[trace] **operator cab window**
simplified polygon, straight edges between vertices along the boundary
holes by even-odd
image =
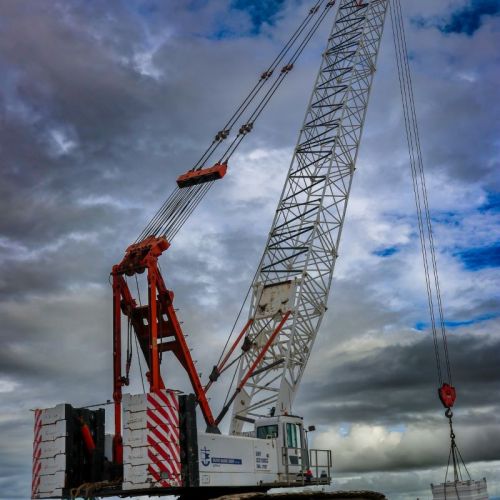
[[[301,448],[300,429],[300,425],[291,423],[286,423],[287,444],[289,448]]]
[[[262,439],[268,439],[277,438],[278,436],[278,425],[268,425],[266,426],[262,426],[257,428],[257,438]]]

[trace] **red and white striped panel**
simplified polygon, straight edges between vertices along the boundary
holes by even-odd
[[[148,472],[156,483],[164,487],[181,485],[181,475],[179,429],[179,406],[177,394],[173,391],[163,390],[147,394],[147,401],[148,457],[150,461],[148,468]]]
[[[42,411],[38,409],[34,413],[34,429],[33,452],[32,484],[32,495],[31,495],[33,499],[39,498],[40,475],[41,463],[41,438],[42,416]]]

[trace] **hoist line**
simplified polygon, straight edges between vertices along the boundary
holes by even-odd
[[[168,212],[174,210],[176,206],[180,203],[182,197],[186,195],[186,193],[182,193],[182,191],[177,189],[173,191],[171,195],[160,211],[157,214],[154,219],[150,223],[149,227],[144,230],[140,235],[138,240],[142,239],[150,234],[157,234],[159,230],[163,223],[163,219]]]
[[[184,224],[213,185],[214,181],[209,183],[204,184],[200,190],[192,200],[191,204],[185,212],[182,217],[174,226],[173,224],[172,230],[168,232],[164,231],[169,242],[173,239]]]
[[[159,209],[154,216],[143,230],[138,237],[135,242],[140,241],[150,234],[156,234],[156,232],[152,232],[152,228],[156,227],[158,220],[164,216],[166,212],[173,202],[174,199],[179,195],[180,191],[179,189],[174,189]]]
[[[440,352],[437,334],[434,294],[436,298],[448,383],[452,384],[451,371],[442,304],[432,228],[419,135],[418,124],[416,117],[415,106],[410,68],[400,1],[392,0],[390,9],[399,82],[402,100],[406,134],[408,145],[413,187],[417,212],[417,217],[426,286],[428,305],[429,309],[439,383],[443,383]],[[430,268],[432,268],[434,288],[431,283]]]
[[[450,363],[446,332],[440,287],[432,225],[428,200],[426,181],[425,176],[419,135],[418,122],[416,117],[411,70],[410,72],[408,53],[401,6],[400,0],[397,0],[397,8],[399,15],[399,22],[401,29],[403,44],[405,55],[406,70],[408,77],[409,87],[408,85],[412,106],[412,114],[417,142],[418,158],[418,163],[422,188],[425,211],[424,212],[426,221],[432,264],[438,309],[443,348],[445,355],[445,360],[448,379],[448,383],[452,384],[451,363]]]
[[[447,383],[452,386],[451,366],[449,356],[441,295],[432,227],[419,133],[418,122],[416,116],[412,79],[400,0],[391,0],[391,20],[393,29],[397,68],[403,107],[403,112],[410,159],[410,163],[417,215],[428,300],[438,377],[440,386],[439,393],[441,401],[446,408],[445,415],[449,421],[451,443],[445,477],[445,498],[450,461],[453,462],[454,483],[456,495],[459,499],[457,482],[463,480],[461,464],[464,466],[466,473],[470,476],[468,469],[456,444],[452,421],[453,414],[451,410],[454,400],[454,394],[450,404],[441,394],[445,386],[442,371],[439,346],[434,308],[434,294],[437,305],[437,313],[438,317],[447,376]],[[432,268],[434,288],[431,284],[430,268]]]
[[[176,222],[181,218],[192,201],[205,186],[201,185],[190,187],[187,191],[179,190],[180,194],[178,202],[173,207],[168,218],[160,220],[158,224],[158,228],[154,234],[164,234],[168,238],[169,229],[174,226]]]
[[[400,0],[397,0],[397,8],[401,30],[405,57],[406,69],[408,77],[410,96],[412,104],[412,114],[416,135],[419,161],[418,164],[421,177],[422,189],[425,195],[424,200],[425,213],[433,271],[436,290],[436,295],[438,306],[440,325],[446,364],[448,378],[448,382],[452,385],[451,367],[446,336],[446,330],[441,295],[439,277],[438,273],[434,240],[429,207],[428,202],[427,189],[421,150],[418,125],[415,109],[412,78],[408,60],[409,60],[401,6]]]
[[[390,11],[395,45],[397,69],[403,106],[403,113],[410,160],[410,164],[412,179],[412,185],[414,193],[420,242],[423,261],[427,298],[431,322],[431,328],[433,339],[439,383],[443,382],[441,369],[441,365],[437,335],[435,327],[435,320],[430,279],[426,246],[422,216],[419,187],[418,189],[415,155],[413,144],[413,137],[408,114],[407,90],[404,79],[404,75],[402,67],[403,63],[403,57],[401,51],[399,27],[396,23],[395,1],[393,0]]]
[[[207,192],[213,182],[192,186],[182,189],[176,188],[170,195],[136,239],[136,243],[151,235],[155,236],[162,235],[169,241],[175,236]],[[320,0],[311,8],[307,17],[300,25],[272,63],[270,68],[276,68],[301,36],[315,14],[319,11],[319,7],[326,1]],[[295,62],[301,54],[334,3],[329,0],[320,16],[306,32],[292,56],[290,60]],[[266,92],[257,104],[251,115],[254,120],[259,116],[267,105],[288,72],[280,73],[273,82],[270,91]],[[241,104],[230,120],[238,119],[248,107],[258,94],[257,91],[247,104]],[[246,134],[238,134],[231,144],[230,156],[232,155]],[[262,81],[259,91],[269,79],[267,78]]]
[[[205,184],[192,186],[187,188],[174,190],[162,209],[157,214],[154,219],[146,228],[137,239],[136,243],[141,240],[150,235],[164,234],[166,238],[170,237],[168,228],[175,224],[179,219],[178,214],[182,221],[186,220],[182,216],[188,206],[191,200],[196,198],[200,191],[203,191],[203,195],[208,191],[207,186],[212,184],[213,182]],[[199,201],[195,202],[197,206]],[[192,213],[191,209],[188,214]],[[168,218],[166,215],[168,212]]]

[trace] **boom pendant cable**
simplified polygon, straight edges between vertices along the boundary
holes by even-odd
[[[206,159],[205,157],[210,150],[211,155],[224,138],[225,132],[229,132],[248,107],[259,92],[265,85],[285,56],[306,27],[318,11],[323,0],[322,0],[310,9],[308,14],[271,64],[266,71],[262,73],[258,81],[247,96],[215,138],[211,145],[194,166],[194,169],[201,166]]]
[[[334,4],[335,0],[319,0],[308,12],[306,17],[292,35],[267,69],[223,127],[217,134],[211,144],[191,170],[186,174],[202,171],[204,164],[210,159],[221,144],[229,135],[236,122],[247,112],[247,117],[236,135],[215,166],[227,168],[227,162],[246,136],[252,129],[255,122],[270,101],[317,30]],[[163,236],[170,242],[175,236],[209,190],[214,180],[221,177],[205,178],[202,183],[191,182],[185,185],[180,185],[178,180],[179,187],[172,192],[135,241],[137,243],[150,236]],[[285,60],[286,63],[272,80],[271,77]],[[262,90],[272,81],[269,89],[261,96]]]

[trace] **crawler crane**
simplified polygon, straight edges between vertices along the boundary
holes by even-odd
[[[119,496],[186,494],[201,498],[231,491],[266,490],[276,486],[331,482],[331,450],[309,450],[302,418],[293,414],[293,403],[325,312],[337,255],[389,0],[317,0],[276,58],[260,76],[252,89],[192,169],[177,178],[177,187],[112,270],[113,308],[113,377],[114,435],[104,435],[104,409],[74,408],[68,403],[35,412],[32,498],[67,498],[72,495]],[[337,10],[262,258],[249,290],[250,304],[246,323],[238,333],[234,329],[206,384],[201,383],[174,306],[174,296],[161,273],[157,262],[213,183],[225,177],[230,159],[294,67],[305,46],[331,11]],[[132,339],[134,335],[147,366],[148,390],[143,394],[123,394],[123,388],[129,385]],[[180,394],[168,386],[161,373],[161,363],[171,351],[189,376],[193,394]],[[214,414],[206,394],[230,366],[237,366],[237,380],[220,412]],[[144,272],[149,292],[144,305],[128,285]],[[441,381],[440,396],[449,411],[454,402],[454,389],[449,378]],[[229,412],[231,416],[229,436],[220,434],[219,426]],[[126,356],[123,360],[122,326],[127,325]],[[196,408],[202,413],[206,428],[200,430],[197,425]],[[420,210],[419,224],[426,228],[428,211]],[[418,160],[414,182],[419,182]]]

